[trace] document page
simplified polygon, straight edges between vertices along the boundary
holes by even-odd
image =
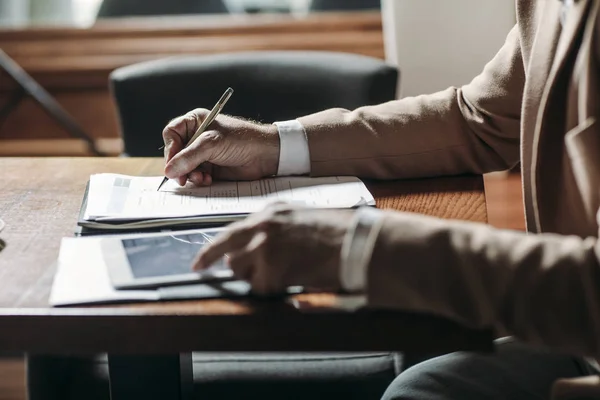
[[[90,304],[107,302],[132,301],[159,301],[159,295],[156,291],[140,290],[131,290],[121,291],[115,290],[112,286],[100,244],[101,238],[63,238],[59,255],[57,272],[55,276],[49,300],[51,306],[60,306],[76,304]]]
[[[362,205],[375,205],[375,200],[362,181],[353,177],[330,177],[320,178],[298,177],[280,177],[244,182],[218,182],[206,187],[195,187],[190,183],[182,188],[173,180],[168,181],[158,192],[157,189],[163,177],[137,177],[114,174],[98,174],[91,176],[86,210],[83,218],[90,221],[121,221],[229,214],[245,214],[259,211],[272,202],[283,201],[310,206],[325,208],[349,208]]]

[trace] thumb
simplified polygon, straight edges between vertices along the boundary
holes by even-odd
[[[215,142],[214,137],[219,134],[215,131],[207,131],[200,135],[196,141],[172,157],[165,167],[165,174],[168,178],[173,179],[189,174],[201,164],[205,162],[210,162],[213,154],[214,154]]]

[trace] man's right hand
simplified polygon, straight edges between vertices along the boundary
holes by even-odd
[[[165,145],[165,176],[171,179],[176,179],[182,187],[189,180],[196,185],[210,185],[213,179],[232,180],[253,180],[277,174],[280,146],[277,127],[273,125],[260,124],[220,114],[209,126],[206,131],[187,148],[184,147],[210,112],[205,109],[196,109],[171,121],[162,132]]]

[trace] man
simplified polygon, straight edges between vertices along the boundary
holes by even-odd
[[[600,114],[598,57],[600,53],[599,0],[517,0],[518,21],[499,53],[470,84],[433,94],[350,111],[334,109],[271,126],[221,116],[194,144],[182,151],[184,143],[207,112],[198,109],[172,122],[164,129],[166,174],[184,184],[187,179],[198,185],[210,184],[213,179],[253,179],[277,174],[354,175],[367,178],[391,179],[488,172],[522,164],[527,225],[531,234],[496,230],[486,226],[394,212],[368,210],[332,211],[276,206],[240,222],[199,255],[193,267],[203,269],[227,252],[236,275],[251,282],[255,291],[266,294],[294,285],[364,293],[368,307],[421,311],[441,315],[475,327],[496,325],[529,344],[503,343],[497,357],[457,354],[431,360],[400,375],[385,396],[392,398],[462,399],[479,398],[546,398],[555,379],[590,375],[594,366],[583,358],[556,355],[530,346],[543,345],[561,353],[600,358],[600,279],[597,211],[600,205],[600,128],[595,120]],[[581,389],[594,391],[595,378],[583,378]],[[561,395],[573,388],[561,380],[555,389]]]

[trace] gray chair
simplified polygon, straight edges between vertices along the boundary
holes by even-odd
[[[226,113],[267,122],[289,119],[331,107],[356,108],[365,105],[381,103],[395,98],[399,71],[380,60],[356,55],[318,52],[255,52],[245,53],[176,58],[143,63],[118,69],[111,76],[110,80],[119,116],[126,154],[132,156],[154,156],[162,154],[157,148],[162,144],[161,132],[165,124],[174,117],[200,106],[210,108],[229,85],[237,91],[225,108]],[[388,385],[402,369],[402,358],[396,353],[283,353],[263,354],[239,353],[194,353],[195,394],[197,398],[212,399],[237,398],[263,400],[278,399],[379,399]],[[30,400],[108,399],[107,359],[43,357],[30,357],[28,372]]]
[[[186,56],[142,63],[118,69],[111,74],[110,80],[119,118],[125,153],[131,156],[161,156],[159,148],[162,144],[161,131],[171,118],[198,107],[211,108],[227,87],[233,87],[235,93],[225,108],[225,113],[267,123],[289,119],[335,107],[352,109],[365,105],[379,104],[395,98],[398,78],[398,71],[381,60],[364,56],[341,53],[297,51],[277,51],[273,52],[247,52],[202,56]]]
[[[110,18],[121,17],[144,16],[176,15],[191,14],[217,14],[228,13],[228,9],[222,0],[103,0],[98,12],[97,18]]]
[[[373,10],[381,8],[381,0],[313,0],[311,5],[310,10],[314,12],[319,11],[341,11],[364,10]]]

